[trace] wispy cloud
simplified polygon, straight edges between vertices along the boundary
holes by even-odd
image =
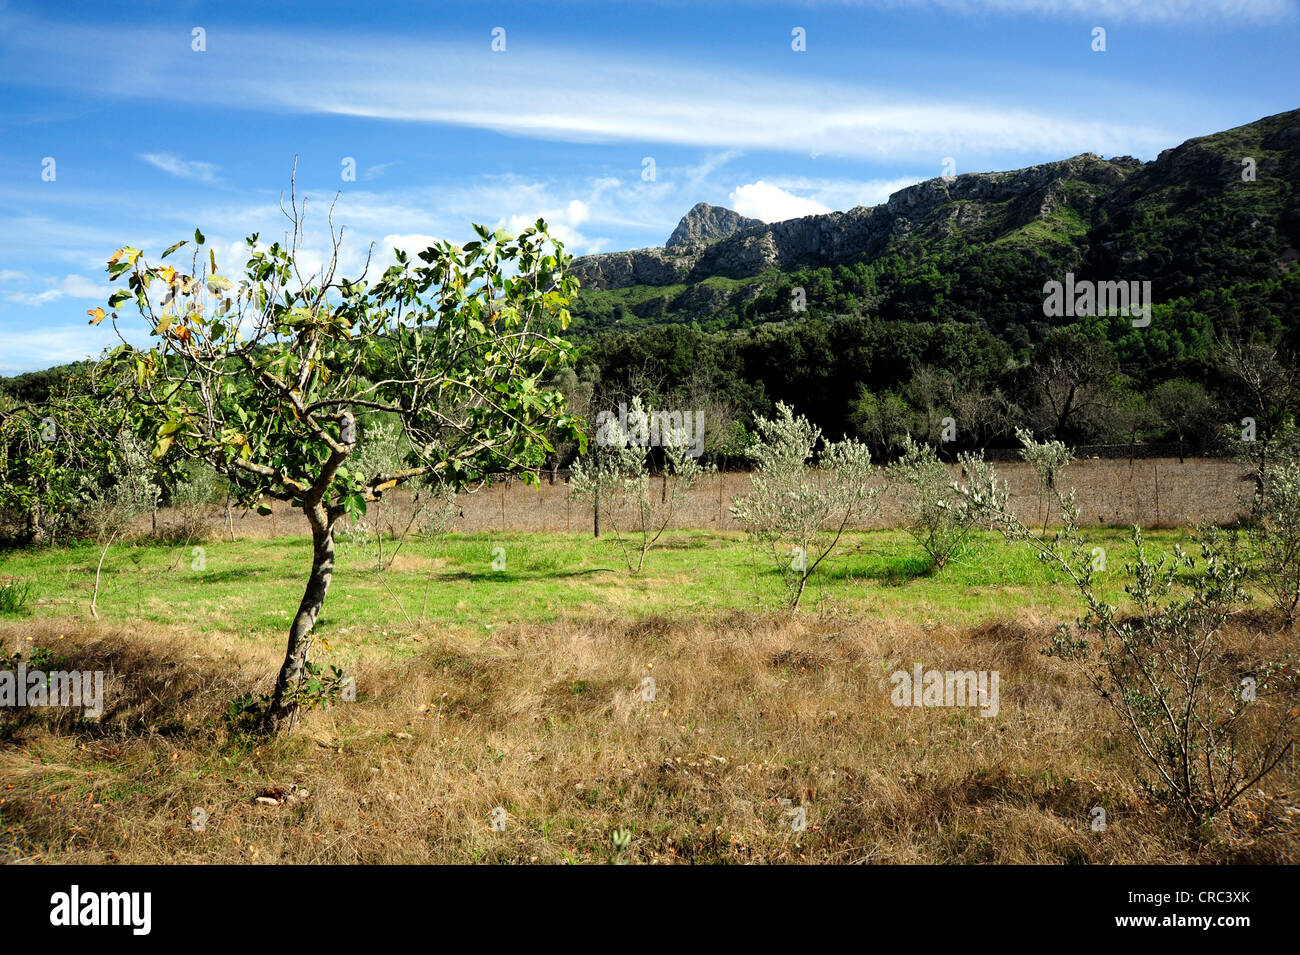
[[[139,154],[139,158],[161,170],[179,178],[207,183],[218,182],[217,175],[218,168],[215,164],[199,161],[187,161],[169,153]]]
[[[94,327],[82,324],[56,325],[26,330],[5,330],[3,340],[4,347],[0,354],[0,375],[10,375],[36,367],[47,367],[53,364],[77,361],[96,356],[114,341],[112,329],[104,326]]]
[[[598,49],[569,50],[554,48],[497,54],[460,45],[360,35],[341,50],[336,42],[308,33],[287,48],[280,37],[253,33],[222,37],[229,54],[196,63],[194,54],[141,31],[123,31],[93,37],[98,56],[94,88],[115,97],[215,101],[234,107],[468,127],[563,141],[663,143],[718,150],[723,163],[736,151],[763,150],[894,161],[993,151],[1064,155],[1080,152],[1151,154],[1177,137],[1139,115],[1095,117],[1084,109],[1012,108],[1011,104],[965,98],[958,94],[900,96],[897,90],[758,71],[722,71],[666,58],[628,61]],[[151,152],[143,158],[173,175],[212,182],[214,165]],[[33,61],[51,56],[51,31],[17,31],[18,58]],[[75,85],[91,82],[78,75],[14,70],[30,82]],[[59,30],[59,50],[74,41]],[[151,51],[147,65],[137,62],[142,48]]]

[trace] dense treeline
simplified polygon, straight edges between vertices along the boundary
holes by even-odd
[[[1300,269],[1275,278],[1202,291],[1153,307],[1150,326],[1135,328],[1126,316],[1097,317],[1057,325],[1043,318],[1031,328],[998,328],[997,322],[942,320],[949,283],[921,273],[934,307],[918,307],[905,319],[901,307],[864,315],[879,294],[880,273],[871,265],[849,268],[804,270],[780,276],[747,306],[747,315],[762,320],[743,327],[710,331],[696,325],[666,324],[601,334],[585,343],[570,389],[581,403],[608,408],[632,394],[652,394],[662,406],[712,407],[746,429],[757,415],[768,415],[778,400],[793,406],[830,435],[855,435],[869,442],[877,453],[894,454],[906,434],[956,450],[1015,444],[1016,427],[1073,443],[1182,441],[1189,452],[1215,449],[1226,427],[1249,415],[1283,419],[1294,407],[1287,370],[1300,346]],[[1270,394],[1252,396],[1243,376],[1251,376],[1251,363],[1278,365]],[[801,317],[789,319],[790,291],[805,288],[810,309]],[[945,418],[956,428],[944,436]]]

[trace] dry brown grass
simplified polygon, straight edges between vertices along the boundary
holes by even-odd
[[[245,690],[264,691],[282,649],[233,636],[196,639],[184,632],[101,629],[56,621],[0,627],[7,649],[17,640],[58,649],[78,668],[111,670],[109,708],[99,725],[79,725],[54,711],[27,711],[0,745],[0,840],[17,858],[44,862],[383,863],[611,861],[615,829],[633,835],[623,859],[636,862],[1149,863],[1300,860],[1295,761],[1197,839],[1134,785],[1134,764],[1104,709],[1065,665],[1037,653],[1051,625],[1031,619],[992,622],[971,630],[919,629],[878,621],[733,615],[705,623],[655,617],[638,622],[585,619],[459,635],[430,630],[397,648],[367,648],[356,661],[359,701],[307,714],[293,735],[267,742],[233,734],[222,717],[228,701]],[[890,705],[888,674],[920,660],[927,668],[1000,670],[1001,714],[989,720],[968,709],[897,709]],[[795,833],[780,799],[805,808],[809,829]],[[1089,808],[1106,807],[1106,832],[1089,831]],[[655,702],[643,702],[638,685],[651,674],[657,682]],[[207,831],[188,829],[192,807],[206,809]],[[504,833],[488,825],[497,805],[508,811]],[[281,805],[255,802],[268,789],[288,795]]]

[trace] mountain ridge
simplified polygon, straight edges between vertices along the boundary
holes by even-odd
[[[909,280],[903,263],[941,257],[954,272],[997,271],[984,285],[963,280],[939,294],[957,320],[990,320],[978,312],[991,306],[1012,308],[1014,322],[1028,326],[1035,322],[1035,288],[1065,272],[1154,281],[1158,301],[1193,293],[1220,275],[1258,281],[1300,258],[1300,110],[1290,110],[1221,132],[1194,137],[1146,162],[1125,155],[1106,159],[1092,152],[1020,169],[931,178],[896,191],[883,204],[744,226],[701,243],[667,242],[664,247],[585,255],[572,263],[582,289],[574,314],[580,331],[607,328],[628,317],[650,322],[699,321],[721,328],[750,320],[773,276],[798,270],[871,266],[896,273],[878,294],[859,297],[861,309],[901,307]],[[1254,159],[1254,181],[1241,178],[1246,158]]]

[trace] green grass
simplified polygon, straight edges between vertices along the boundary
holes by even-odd
[[[628,574],[615,539],[582,534],[524,533],[453,535],[439,541],[407,540],[389,571],[377,573],[373,555],[340,543],[333,583],[317,631],[324,636],[345,635],[350,642],[380,642],[433,624],[460,632],[574,616],[694,616],[782,607],[784,592],[779,575],[741,536],[689,530],[667,537],[651,552],[641,575]],[[1009,545],[990,533],[977,536],[940,573],[931,574],[924,554],[905,533],[883,531],[849,534],[809,582],[803,610],[845,612],[924,624],[935,620],[967,626],[1024,610],[1057,617],[1074,617],[1079,596],[1034,559],[1027,547]],[[284,633],[301,596],[312,552],[305,537],[204,543],[201,562],[192,549],[155,543],[116,546],[107,553],[98,607],[103,620],[185,626],[193,631],[262,635]],[[38,617],[87,616],[99,549],[86,545],[0,553],[0,578],[13,577],[33,587],[32,613]],[[1120,569],[1131,550],[1125,530],[1095,530],[1088,541],[1106,549],[1111,572],[1102,579],[1113,598],[1122,592]],[[1168,549],[1185,538],[1176,532],[1152,532],[1147,539],[1154,549]],[[504,570],[492,569],[497,547],[504,550]]]
[[[0,581],[0,615],[18,615],[27,613],[33,596],[32,584],[19,581]]]

